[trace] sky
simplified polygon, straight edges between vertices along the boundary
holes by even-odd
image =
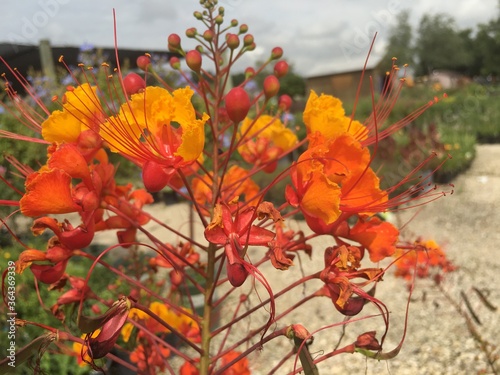
[[[238,67],[242,70],[247,66],[266,59],[274,46],[281,46],[285,52],[284,56],[296,72],[306,77],[360,69],[365,59],[374,33],[378,34],[370,60],[370,64],[375,64],[385,51],[388,32],[395,23],[397,14],[404,9],[410,11],[410,23],[416,28],[423,14],[446,13],[454,18],[459,28],[473,28],[480,23],[485,23],[497,16],[497,0],[313,0],[309,1],[271,0],[219,0],[219,4],[225,7],[227,20],[234,19],[249,26],[249,33],[253,34],[257,47]],[[199,0],[1,0],[0,11],[2,18],[0,25],[0,42],[28,44],[37,44],[42,39],[49,39],[52,45],[58,46],[91,44],[97,47],[113,47],[113,9],[116,9],[118,46],[124,48],[145,50],[165,50],[169,33],[176,33],[183,37],[183,48],[188,49],[195,47],[193,41],[184,37],[186,28],[197,27],[200,31],[203,25],[192,16],[193,12],[199,9]]]

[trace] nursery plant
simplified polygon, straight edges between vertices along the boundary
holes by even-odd
[[[15,79],[31,94],[29,83],[4,60],[5,111],[17,121],[16,131],[0,130],[0,137],[42,145],[47,153],[36,155],[37,165],[20,163],[14,154],[5,156],[10,166],[0,178],[12,191],[12,197],[0,199],[0,204],[11,209],[0,224],[23,250],[9,261],[3,273],[3,296],[5,313],[12,319],[9,355],[0,364],[3,373],[28,361],[35,372],[40,371],[45,351],[75,357],[79,363],[104,372],[117,364],[138,374],[249,374],[256,368],[265,373],[318,374],[335,357],[349,352],[379,360],[395,357],[403,344],[404,334],[394,348],[385,344],[392,316],[384,301],[377,298],[377,289],[384,287],[383,277],[394,264],[410,254],[428,254],[425,244],[400,239],[398,227],[382,218],[384,212],[422,205],[452,192],[452,187],[434,187],[431,176],[441,165],[434,152],[386,188],[381,185],[384,176],[372,168],[379,143],[407,125],[438,100],[432,97],[405,117],[393,123],[387,121],[404,83],[395,60],[379,99],[372,101],[372,113],[365,119],[357,119],[356,109],[346,115],[340,99],[311,91],[302,115],[307,135],[301,140],[286,116],[294,99],[279,93],[280,81],[289,71],[280,46],[273,49],[262,66],[246,68],[244,82],[232,88],[231,75],[237,62],[257,46],[248,26],[228,17],[215,0],[200,0],[200,11],[193,13],[199,27],[188,27],[183,38],[176,34],[168,35],[168,49],[182,56],[170,58],[170,67],[183,77],[184,86],[174,88],[159,75],[147,53],[136,61],[141,73],[122,73],[116,48],[116,66],[106,63],[98,67],[81,64],[77,72],[67,67],[74,80],[63,95],[51,98],[56,110],[49,110],[40,98],[12,90],[10,82]],[[22,273],[32,273],[40,308],[54,316],[58,323],[47,324],[40,318],[25,319],[15,313],[24,300],[16,281]],[[344,325],[355,331],[359,321],[369,321],[374,329],[357,331],[357,339],[310,350],[315,336],[341,330]],[[177,193],[191,215],[183,221],[177,205],[164,207],[163,219],[154,215],[152,194],[168,188]],[[141,184],[118,184],[115,179],[120,157],[139,167]],[[12,224],[22,217],[29,221],[32,236],[47,235],[44,246],[30,247]],[[37,327],[43,332],[24,347],[16,347],[16,339],[27,326]],[[263,90],[255,92],[248,89],[253,77],[270,65],[274,71],[263,80]],[[318,301],[328,319],[297,320],[297,312],[312,316],[311,303]],[[107,230],[114,244],[99,247],[94,236]],[[276,184],[284,185],[279,203],[266,196]],[[109,282],[101,290],[90,287],[104,275]],[[84,275],[72,274],[72,263],[86,266]],[[48,306],[42,297],[47,290],[58,298]],[[253,354],[264,351],[271,360],[262,362]],[[295,217],[303,217],[303,227],[296,226]],[[262,174],[269,174],[272,178],[256,181]],[[185,49],[186,39],[196,47]],[[368,304],[376,309],[364,314]],[[319,253],[321,262],[311,261]],[[97,79],[104,71],[105,81]]]

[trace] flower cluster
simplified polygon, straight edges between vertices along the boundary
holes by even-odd
[[[226,20],[225,11],[216,1],[202,0],[202,11],[193,13],[205,29],[188,28],[185,36],[197,46],[187,51],[177,33],[168,36],[168,48],[174,55],[169,64],[187,85],[174,88],[157,73],[147,53],[136,62],[144,74],[122,74],[121,68],[101,64],[102,77],[82,64],[79,76],[62,97],[55,96],[52,103],[60,109],[50,111],[40,100],[38,110],[29,107],[29,99],[12,90],[6,77],[6,91],[12,102],[5,107],[38,134],[28,136],[2,131],[0,136],[44,144],[48,148],[37,166],[25,165],[12,156],[8,159],[17,172],[1,179],[19,194],[17,200],[0,199],[0,204],[17,209],[1,222],[9,229],[9,219],[18,213],[32,219],[31,234],[53,233],[43,250],[26,246],[15,261],[18,274],[30,269],[37,283],[47,284],[52,293],[61,293],[51,311],[62,325],[45,328],[74,343],[73,355],[97,369],[105,365],[98,359],[106,357],[140,374],[170,373],[191,374],[249,374],[252,367],[250,353],[280,340],[295,342],[269,372],[291,365],[285,370],[296,374],[301,368],[285,360],[296,354],[305,373],[315,373],[317,364],[343,352],[363,351],[382,352],[390,315],[383,302],[375,297],[375,288],[386,272],[378,263],[400,253],[399,229],[377,214],[434,199],[445,194],[429,185],[430,176],[420,176],[421,165],[392,186],[384,186],[372,165],[377,144],[434,102],[427,103],[407,118],[381,128],[397,98],[397,90],[383,91],[371,117],[361,122],[346,114],[340,101],[332,96],[311,92],[302,115],[307,136],[300,140],[289,121],[292,97],[280,93],[280,79],[290,71],[281,48],[276,47],[260,68],[247,68],[243,82],[231,88],[232,65],[257,46],[246,24]],[[313,299],[345,316],[359,315],[366,304],[374,304],[383,316],[384,334],[377,340],[375,331],[361,332],[357,341],[314,358],[307,352],[312,336],[299,322],[293,323],[295,310],[306,309]],[[151,214],[152,195],[167,188],[188,204],[163,209],[174,219],[181,208],[191,212],[189,223],[171,223]],[[117,156],[135,165],[140,173],[135,183],[119,184]],[[325,261],[309,274],[292,273],[297,258],[301,263],[317,255]],[[114,243],[95,253],[96,233],[115,230]],[[279,203],[267,197],[278,184],[286,184]],[[314,329],[342,324],[342,318],[331,314],[333,321],[320,322]],[[86,277],[77,276],[70,265],[81,262],[86,265]],[[312,247],[311,240],[322,236],[329,244],[323,248]],[[253,93],[249,88],[259,75],[263,77],[261,90]],[[15,189],[9,178],[22,177],[25,190]],[[408,257],[401,257],[395,266],[408,273]],[[151,229],[151,222],[171,234],[166,239]],[[113,280],[104,288],[97,283],[100,277]],[[115,253],[120,253],[125,265],[113,261]],[[285,280],[285,287],[275,287],[273,279]],[[203,226],[203,236],[195,235],[194,226]],[[394,81],[398,69],[395,64],[388,80]],[[254,318],[257,314],[266,315],[265,324]],[[289,306],[278,305],[276,299],[288,300]],[[301,285],[310,295],[295,291]],[[26,85],[15,70],[10,72]],[[154,78],[156,85],[145,84]],[[409,182],[412,188],[401,191]],[[429,245],[415,244],[414,249]]]

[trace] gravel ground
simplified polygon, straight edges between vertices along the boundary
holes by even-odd
[[[418,234],[427,239],[433,239],[443,246],[449,259],[460,268],[448,276],[443,285],[444,290],[457,302],[460,308],[467,309],[460,293],[465,293],[481,324],[471,323],[483,339],[494,345],[499,344],[500,330],[500,290],[497,283],[500,272],[500,257],[497,247],[500,242],[500,172],[498,161],[500,157],[500,145],[480,145],[477,149],[477,156],[471,168],[454,181],[454,194],[422,207],[415,216],[415,210],[398,212],[394,218],[399,224],[412,220],[403,233],[411,238]],[[399,375],[422,374],[493,374],[484,354],[470,334],[464,319],[456,311],[452,304],[428,281],[419,279],[410,303],[410,317],[407,335],[403,348],[397,357],[388,361],[367,360],[359,354],[344,354],[319,364],[320,375],[348,374],[390,374]],[[388,274],[377,289],[377,297],[388,305],[391,315],[391,327],[384,346],[386,351],[397,346],[403,333],[405,310],[409,292],[402,281]],[[283,320],[282,324],[302,323],[310,332],[328,322],[341,322],[342,318],[334,309],[329,298],[316,298],[304,309],[300,309]],[[270,344],[251,356],[252,374],[266,374],[292,346],[286,340]],[[174,206],[155,205],[151,208],[152,213],[169,225],[186,230],[188,219],[186,205],[181,204]],[[331,351],[337,342],[342,328],[336,327],[315,335],[315,339],[310,349],[314,356]],[[363,320],[346,326],[345,343],[352,342],[360,333],[377,329],[378,338],[385,327],[379,317]],[[288,284],[300,272],[300,267],[295,267],[286,273],[265,266],[262,270],[275,291]],[[303,266],[306,273],[321,269],[323,264],[322,255],[318,251],[311,261],[305,260]],[[495,311],[489,309],[473,291],[473,287],[481,290],[491,304],[499,308]],[[169,235],[153,223],[148,228],[162,239]],[[313,247],[321,249],[330,245],[325,238],[314,240]],[[298,298],[317,289],[317,285],[295,292]],[[249,329],[247,325],[236,327],[235,333],[244,336]],[[363,316],[377,313],[373,306],[367,305],[363,311]],[[266,315],[252,318],[251,328],[256,327],[258,322],[266,319]],[[277,374],[286,374],[293,367],[290,361]],[[306,227],[301,222],[289,222],[290,227],[297,229]],[[222,321],[229,319],[231,315],[223,309],[221,313]],[[196,238],[202,237],[202,228],[196,225]],[[285,301],[277,300],[278,310],[283,303],[291,303],[288,296]],[[248,291],[249,286],[248,280],[242,290]],[[264,290],[260,296],[266,297]],[[498,347],[495,354],[500,355]]]

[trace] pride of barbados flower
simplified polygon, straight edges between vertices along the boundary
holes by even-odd
[[[117,152],[142,167],[143,181],[146,189],[153,192],[158,191],[167,185],[172,177],[180,169],[193,163],[199,158],[203,150],[205,141],[204,125],[208,118],[208,114],[203,114],[199,119],[191,102],[193,91],[188,87],[175,90],[172,94],[162,87],[148,87],[142,92],[132,95],[130,100],[122,105],[118,114],[109,118],[101,125],[100,134],[112,152]]]

